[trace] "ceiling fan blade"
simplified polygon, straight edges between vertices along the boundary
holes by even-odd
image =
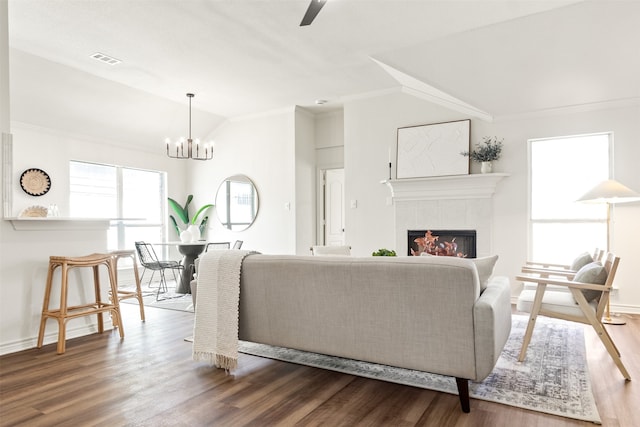
[[[307,26],[311,24],[319,12],[326,2],[328,0],[311,0],[308,8],[299,26]]]

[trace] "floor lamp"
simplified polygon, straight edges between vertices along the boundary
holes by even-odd
[[[640,194],[630,189],[617,181],[611,179],[604,181],[597,185],[576,201],[591,203],[607,203],[607,252],[611,247],[610,231],[611,205],[614,204],[640,201]],[[607,301],[606,312],[602,323],[616,325],[624,325],[626,322],[620,319],[612,319],[610,315],[610,299]]]

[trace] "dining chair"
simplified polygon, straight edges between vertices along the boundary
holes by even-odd
[[[139,241],[135,243],[136,250],[140,262],[145,268],[154,272],[158,271],[160,275],[160,282],[156,296],[156,300],[159,300],[160,293],[168,291],[165,272],[167,270],[171,270],[177,284],[176,270],[179,278],[183,271],[183,267],[180,262],[171,260],[159,260],[152,245],[143,241]]]
[[[211,249],[214,250],[218,250],[229,249],[230,247],[230,242],[211,242],[206,244],[205,251],[206,252]]]
[[[323,246],[320,245],[316,246],[311,246],[310,250],[313,256],[324,255],[340,255],[347,256],[351,255],[351,247],[344,245],[331,245]]]

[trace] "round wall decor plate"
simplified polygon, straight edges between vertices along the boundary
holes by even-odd
[[[22,210],[19,215],[20,218],[30,217],[34,218],[43,217],[48,217],[48,208],[41,206],[35,205],[37,206],[31,206]]]
[[[23,190],[28,194],[34,196],[40,196],[46,194],[49,190],[51,186],[51,181],[49,175],[45,171],[36,168],[32,168],[24,171],[21,176],[20,180],[20,184]]]

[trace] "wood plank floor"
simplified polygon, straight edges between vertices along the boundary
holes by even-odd
[[[240,368],[230,375],[191,360],[191,344],[182,339],[192,334],[193,314],[157,308],[146,308],[147,322],[141,323],[136,305],[122,304],[126,337],[122,342],[115,331],[69,340],[65,355],[55,355],[55,344],[0,357],[0,426],[246,426],[318,426],[592,426],[592,424],[471,399],[471,414],[461,413],[457,396],[372,380],[240,354]],[[623,355],[623,359],[634,381],[626,383],[591,330],[586,332],[587,350],[595,395],[604,426],[640,426],[640,316],[625,316],[628,325],[608,327]]]

